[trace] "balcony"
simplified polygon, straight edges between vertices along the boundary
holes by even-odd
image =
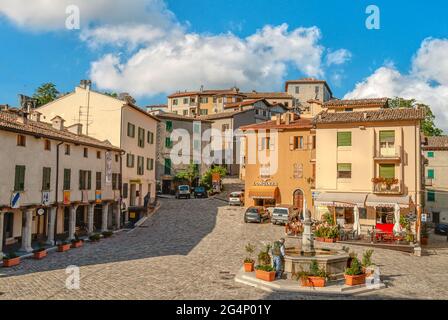
[[[426,178],[425,181],[425,186],[433,186],[433,179],[431,178]]]
[[[372,179],[373,187],[373,194],[392,195],[398,195],[403,193],[403,186],[402,182],[397,179],[373,178],[375,179]]]
[[[378,148],[375,153],[374,159],[377,161],[401,161],[401,147],[399,146],[395,146],[397,147],[392,147]]]

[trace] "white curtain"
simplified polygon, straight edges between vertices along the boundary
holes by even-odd
[[[354,209],[354,223],[353,227],[356,234],[357,235],[359,236],[361,233],[361,229],[359,217],[359,210],[358,206],[355,206]]]
[[[394,209],[394,226],[393,230],[395,234],[400,233],[402,230],[400,223],[400,206],[397,204],[395,204]]]

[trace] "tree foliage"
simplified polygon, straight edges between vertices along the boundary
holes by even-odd
[[[425,109],[426,115],[425,119],[422,122],[422,129],[423,133],[427,136],[440,136],[443,134],[443,130],[437,128],[434,122],[435,116],[431,110],[430,106],[421,103],[417,103],[415,99],[406,99],[397,97],[388,101],[391,108],[414,108],[419,107]]]
[[[211,190],[212,188],[212,175],[215,173],[219,173],[221,177],[224,177],[227,173],[227,171],[225,167],[219,166],[214,166],[214,167],[207,170],[202,176],[200,180],[200,184],[204,186],[207,190]]]
[[[60,93],[57,89],[55,84],[51,83],[44,83],[36,89],[35,93],[33,94],[33,98],[36,98],[38,101],[38,106],[41,106],[55,100],[58,96]]]
[[[175,177],[175,179],[179,181],[188,181],[190,186],[192,185],[195,179],[199,177],[199,169],[197,164],[191,163],[190,164],[185,170],[178,171]]]

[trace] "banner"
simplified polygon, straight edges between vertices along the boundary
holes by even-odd
[[[95,193],[95,202],[97,203],[101,203],[102,199],[102,195],[100,190],[96,190]]]
[[[105,154],[105,160],[106,165],[105,170],[105,181],[106,185],[110,186],[112,183],[112,152],[108,151]]]
[[[71,195],[70,191],[63,191],[63,204],[68,205],[70,204],[71,200]]]

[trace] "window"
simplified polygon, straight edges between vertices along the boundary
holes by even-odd
[[[154,145],[154,133],[150,131],[148,131],[147,134],[147,143],[152,145],[153,143]]]
[[[173,99],[172,102],[173,105],[178,105],[178,99]]]
[[[172,142],[170,138],[171,137],[166,137],[165,140],[165,147],[168,148],[172,148]]]
[[[91,171],[81,170],[79,172],[79,190],[91,190]]]
[[[102,173],[100,172],[96,172],[96,189],[94,190],[101,190],[102,188]]]
[[[344,111],[347,112],[353,112],[353,108],[345,108]]]
[[[137,174],[139,175],[143,175],[144,173],[144,157],[138,156],[137,159]]]
[[[294,139],[294,148],[295,150],[299,149],[303,149],[304,147],[304,141],[303,136],[295,136]]]
[[[435,170],[433,169],[428,169],[427,174],[427,178],[430,179],[434,179],[435,177]]]
[[[352,144],[352,133],[350,132],[338,132],[337,135],[337,145],[338,147],[342,147],[351,146]]]
[[[183,114],[184,116],[188,116],[188,110],[183,110]]]
[[[316,149],[316,136],[312,136],[312,149]]]
[[[294,168],[293,175],[294,179],[299,179],[303,178],[303,164],[299,163],[294,163]]]
[[[128,137],[134,138],[135,136],[135,125],[131,123],[128,123],[127,129],[127,133]]]
[[[189,100],[188,98],[184,98],[183,100],[183,104],[188,104],[189,103],[188,99]]]
[[[341,179],[350,179],[352,175],[352,164],[350,163],[341,163],[337,165],[338,174],[338,178]]]
[[[51,141],[49,140],[45,140],[44,143],[44,150],[49,151],[51,151]]]
[[[70,155],[71,150],[71,146],[67,144],[65,146],[65,155]]]
[[[224,132],[230,129],[230,125],[228,124],[223,124],[222,127],[222,132]]]
[[[196,101],[196,99],[192,97],[190,101],[190,104],[194,104]]]
[[[164,174],[167,175],[171,175],[171,159],[165,159],[164,164]]]
[[[381,178],[390,179],[395,179],[395,165],[393,164],[380,164],[379,169],[379,175]]]
[[[200,103],[208,103],[208,97],[201,97],[200,99]]]
[[[359,208],[358,206],[359,214],[359,218],[362,219],[367,219],[367,208]]]
[[[427,191],[427,201],[430,202],[435,202],[435,198],[436,196],[434,191]]]
[[[144,129],[139,127],[138,130],[138,146],[142,148],[144,147],[145,139],[145,131]]]
[[[320,87],[318,86],[316,86],[315,89],[316,99],[318,96],[320,91]]]
[[[200,109],[200,115],[207,115],[208,114],[208,110],[206,109]]]
[[[379,133],[380,147],[381,149],[385,149],[394,148],[395,140],[395,131],[391,130],[387,130],[389,131],[380,131]]]
[[[18,135],[17,138],[17,146],[20,146],[25,147],[26,145],[26,136],[22,135]]]
[[[435,154],[435,152],[431,151],[427,153],[427,157],[430,158],[434,158]]]
[[[118,175],[117,173],[113,173],[112,176],[112,190],[116,190],[120,189],[118,187]]]
[[[154,159],[148,158],[147,159],[147,169],[148,171],[152,171],[154,168]]]
[[[88,158],[88,148],[84,148],[83,151],[83,156],[86,158]]]
[[[97,157],[97,159],[101,159],[101,151],[97,151],[96,153]]]
[[[119,158],[120,158],[118,154],[116,154],[115,157],[115,162],[119,162]]]
[[[261,150],[269,150],[270,148],[270,137],[262,137],[261,140]]]
[[[168,121],[170,120],[166,121],[166,131],[171,132],[173,129],[173,125],[172,121]]]
[[[47,167],[46,167],[43,168],[42,185],[42,191],[50,191],[51,183],[51,168]]]
[[[71,169],[64,169],[64,175],[63,186],[63,190],[67,190],[66,191],[71,189]]]
[[[213,103],[217,103],[217,97],[213,97]]]
[[[123,186],[122,195],[124,199],[128,198],[128,183],[124,183]]]
[[[14,191],[24,191],[25,173],[25,171],[26,167],[21,165],[16,165],[15,168],[15,178]]]
[[[134,166],[134,155],[128,153],[127,156],[127,167],[129,168],[133,168]]]
[[[300,88],[301,87],[297,86],[295,88],[295,94],[299,94],[300,92]]]

